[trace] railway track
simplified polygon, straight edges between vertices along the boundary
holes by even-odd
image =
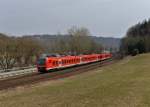
[[[37,83],[45,81],[58,79],[67,77],[78,74],[85,72],[87,72],[98,68],[105,65],[111,64],[117,61],[115,59],[115,61],[111,59],[107,60],[101,62],[97,62],[89,64],[87,64],[75,67],[72,67],[65,69],[58,70],[43,74],[37,73],[38,72],[34,73],[36,72],[27,75],[16,77],[11,78],[4,80],[0,80],[0,90],[3,90],[15,88],[19,86],[31,85]]]

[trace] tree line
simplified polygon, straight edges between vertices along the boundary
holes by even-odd
[[[6,35],[1,33],[0,36],[0,68],[5,70],[8,69],[19,66],[19,67],[32,65],[34,62],[34,58],[35,60],[38,55],[39,55],[42,50],[41,46],[35,41],[31,39],[29,39],[25,37],[10,37]]]
[[[125,37],[122,40],[120,49],[122,53],[124,53],[126,55],[135,55],[139,53],[143,53],[150,52],[150,19],[148,20],[146,20],[133,26],[129,28],[127,32]]]
[[[58,38],[55,42],[51,43],[53,44],[49,43],[51,46],[51,47],[49,51],[52,53],[66,54],[76,55],[83,54],[99,53],[101,52],[103,48],[101,44],[96,43],[91,37],[91,35],[87,28],[82,28],[72,27],[72,28],[68,30],[68,34],[66,35],[67,39],[67,40],[63,38]],[[61,36],[61,34],[58,34],[58,36]]]
[[[47,42],[49,43],[41,43],[36,39],[29,37],[24,36],[22,37],[13,37],[0,33],[0,69],[4,69],[4,70],[13,68],[14,67],[22,67],[31,65],[35,65],[38,58],[42,53],[51,53],[64,54],[68,55],[68,54],[72,55],[87,54],[96,53],[100,53],[102,50],[102,45],[96,43],[90,36],[91,36],[89,31],[85,28],[80,28],[72,27],[72,28],[68,30],[68,36],[69,40],[67,42],[65,39],[61,38],[62,39],[59,38],[52,43],[48,41]],[[58,34],[58,36],[62,36],[60,35]],[[49,45],[44,45],[47,44]]]

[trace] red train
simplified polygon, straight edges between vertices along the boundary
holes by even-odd
[[[39,58],[39,60],[37,62],[37,66],[38,72],[45,72],[55,69],[70,67],[72,66],[84,64],[93,62],[100,61],[111,58],[112,56],[112,54],[108,53],[104,53],[106,54],[94,54],[88,55],[72,56],[62,56],[48,55],[44,57]]]

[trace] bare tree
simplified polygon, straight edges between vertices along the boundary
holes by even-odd
[[[12,68],[15,66],[26,66],[35,64],[36,58],[40,55],[38,54],[42,53],[42,48],[38,43],[37,41],[30,39],[32,38],[27,38],[21,37],[23,38],[11,37],[6,36],[8,35],[0,34],[0,68],[4,69],[4,70]]]
[[[17,44],[13,43],[13,39],[7,37],[3,35],[2,37],[1,35],[0,44],[0,64],[1,68],[5,70],[13,67],[16,62],[16,54],[15,56],[16,52],[17,48],[16,49],[16,45]]]
[[[71,48],[71,52],[73,53],[80,54],[86,54],[93,53],[97,52],[94,50],[100,49],[100,50],[102,49],[97,47],[101,47],[101,45],[96,43],[91,37],[91,35],[88,29],[86,28],[82,28],[72,27],[72,28],[68,30],[68,33],[71,37],[70,43],[69,43]]]

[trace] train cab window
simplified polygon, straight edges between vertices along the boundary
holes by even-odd
[[[39,59],[37,63],[39,64],[37,65],[44,65],[45,64],[45,60],[46,59],[42,58],[40,59]]]

